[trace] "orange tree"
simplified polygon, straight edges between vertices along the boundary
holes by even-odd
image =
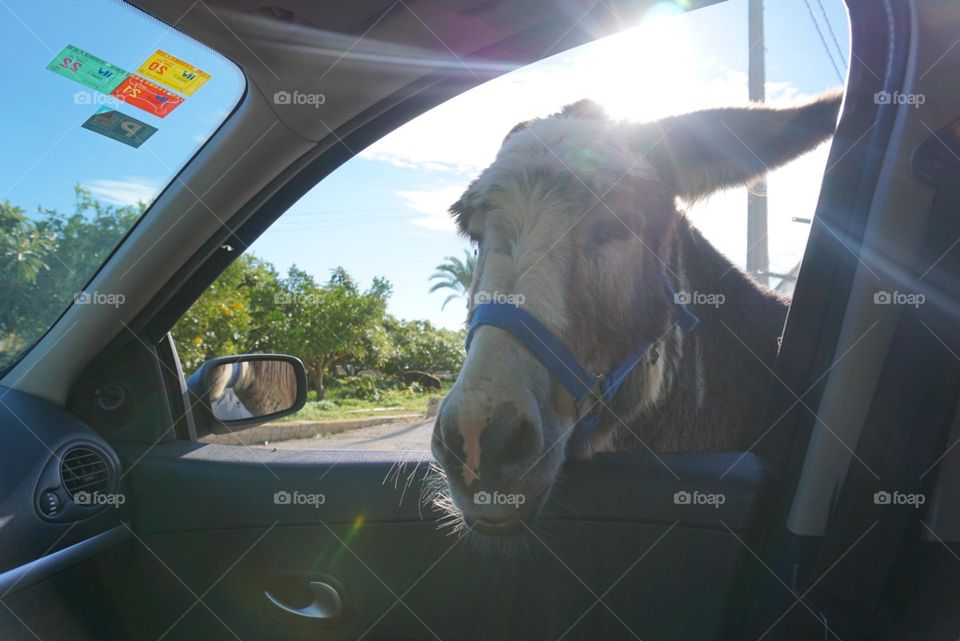
[[[282,283],[284,292],[277,295],[275,309],[281,311],[284,331],[273,332],[274,344],[281,351],[297,356],[303,360],[318,398],[323,400],[325,379],[337,365],[365,360],[385,352],[387,343],[383,322],[391,289],[389,282],[381,277],[374,278],[370,288],[363,290],[343,268],[334,268],[327,283],[320,284],[309,274],[293,265]]]

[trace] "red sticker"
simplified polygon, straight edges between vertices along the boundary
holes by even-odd
[[[110,94],[117,98],[156,116],[163,118],[171,112],[185,100],[183,98],[135,74],[131,74]]]

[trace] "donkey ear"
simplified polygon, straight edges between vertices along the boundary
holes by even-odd
[[[641,125],[632,140],[636,150],[651,163],[674,194],[688,200],[694,200],[724,188],[742,185],[814,148],[833,133],[842,96],[837,90],[803,106],[783,109],[756,107],[706,110],[669,118],[653,123]]]

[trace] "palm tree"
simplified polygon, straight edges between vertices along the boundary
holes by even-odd
[[[437,266],[434,274],[430,277],[430,281],[437,280],[430,289],[430,293],[443,289],[449,289],[454,291],[444,301],[441,309],[445,308],[450,301],[462,297],[466,300],[472,281],[477,258],[469,250],[465,250],[465,259],[461,261],[458,257],[449,256],[445,257],[445,262]]]

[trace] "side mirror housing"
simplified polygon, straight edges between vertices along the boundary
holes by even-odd
[[[302,362],[294,356],[272,354],[245,354],[212,358],[204,363],[186,382],[196,409],[195,419],[216,434],[235,432],[239,428],[248,428],[295,413],[305,405],[307,394],[307,376]]]

